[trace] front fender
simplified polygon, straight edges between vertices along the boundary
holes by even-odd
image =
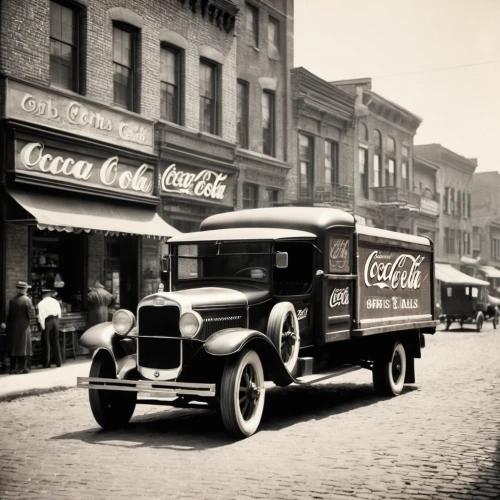
[[[114,360],[116,367],[116,373],[119,379],[125,378],[127,374],[136,368],[136,345],[134,339],[118,335],[114,330],[111,322],[105,322],[94,326],[84,332],[78,343],[82,347],[93,350],[97,352],[102,349],[108,351]]]
[[[277,385],[287,385],[296,381],[288,371],[281,359],[280,355],[271,341],[267,336],[260,332],[255,330],[239,328],[231,328],[218,331],[209,337],[204,345],[204,349],[207,354],[214,356],[229,356],[238,353],[245,347],[251,348],[257,352],[262,361],[266,377],[271,380]]]

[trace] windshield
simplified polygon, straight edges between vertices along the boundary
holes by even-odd
[[[263,283],[267,283],[269,279],[271,258],[271,244],[262,242],[242,243],[225,243],[216,242],[187,245],[176,245],[173,249],[173,262],[174,280],[180,281],[189,280],[218,280],[223,279],[246,280]]]

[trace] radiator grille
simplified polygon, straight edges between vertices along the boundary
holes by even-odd
[[[138,353],[138,365],[146,368],[163,369],[173,369],[179,367],[181,362],[181,341],[173,339],[163,339],[160,337],[181,337],[179,327],[180,312],[178,306],[142,306],[138,312],[138,336],[145,335],[159,337],[159,339],[139,338]]]
[[[246,317],[246,309],[240,308],[241,309],[228,310],[226,309],[206,311],[198,311],[203,319],[203,325],[201,331],[198,335],[197,338],[201,340],[206,340],[209,336],[218,331],[227,328],[235,328],[237,327],[246,328],[247,324]]]

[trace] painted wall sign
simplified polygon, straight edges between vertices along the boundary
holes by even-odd
[[[228,174],[209,169],[200,170],[185,166],[180,167],[175,164],[161,167],[160,182],[160,194],[177,194],[195,198],[200,200],[211,201],[227,205],[232,205],[233,201],[235,186],[235,175]]]
[[[153,124],[138,117],[129,116],[119,111],[55,92],[35,87],[8,79],[6,117],[55,128],[94,139],[115,144],[148,153],[154,153],[153,146]]]
[[[359,267],[361,278],[359,290],[359,304],[361,320],[386,319],[410,316],[420,316],[431,314],[431,291],[430,278],[431,257],[428,253],[404,249],[389,249],[363,242],[358,248],[359,254]]]
[[[103,159],[90,155],[85,155],[72,151],[65,151],[48,146],[40,142],[31,142],[16,140],[15,172],[33,177],[58,180],[64,183],[82,185],[110,191],[121,192],[125,191],[139,197],[152,197],[154,188],[154,167],[145,163],[139,166],[129,164],[122,160],[117,155]]]

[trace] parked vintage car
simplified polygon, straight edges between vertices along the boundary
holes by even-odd
[[[351,213],[329,208],[281,207],[240,211],[211,216],[202,223],[200,231],[176,236],[169,241],[169,291],[160,291],[143,299],[137,308],[137,326],[134,313],[124,310],[116,311],[112,323],[98,325],[85,332],[80,341],[81,346],[95,350],[89,378],[78,378],[78,386],[89,389],[90,406],[97,422],[104,428],[114,428],[128,423],[137,404],[168,404],[182,407],[207,406],[219,407],[226,430],[235,437],[251,436],[258,429],[264,406],[266,380],[281,386],[292,384],[309,384],[361,368],[372,369],[375,389],[379,394],[393,396],[400,395],[404,384],[415,382],[414,360],[421,357],[421,348],[425,345],[423,333],[435,333],[434,303],[434,264],[433,243],[428,238],[397,233],[358,225]]]

